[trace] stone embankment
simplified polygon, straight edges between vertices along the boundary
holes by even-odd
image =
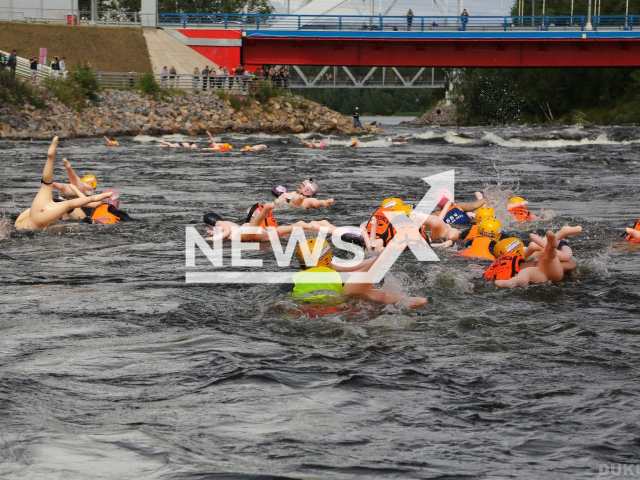
[[[442,100],[420,117],[406,123],[413,125],[430,125],[451,126],[457,124],[457,113],[455,105],[452,101],[448,106],[446,100]]]
[[[352,127],[352,119],[306,99],[296,96],[285,96],[272,98],[265,102],[260,102],[250,97],[239,97],[233,102],[237,108],[232,108],[230,100],[221,100],[216,94],[175,95],[166,99],[156,99],[130,91],[107,90],[102,92],[99,105],[87,107],[80,113],[52,98],[48,99],[43,110],[30,105],[18,106],[0,105],[0,139],[47,139],[56,134],[64,138],[136,135],[140,134],[155,135],[171,134],[200,135],[208,131],[215,133],[233,132],[248,133],[261,132],[279,134],[309,132],[327,134],[343,134],[356,133]],[[379,131],[375,126],[367,128],[365,132],[374,133]]]

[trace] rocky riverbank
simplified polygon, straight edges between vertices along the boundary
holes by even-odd
[[[447,100],[443,99],[437,103],[434,107],[421,116],[407,123],[411,125],[430,125],[451,126],[457,124],[457,111],[454,103],[450,101],[450,105],[447,105]]]
[[[47,139],[54,135],[64,138],[138,135],[138,134],[155,135],[171,134],[200,135],[208,131],[215,133],[233,132],[252,133],[258,132],[273,133],[300,133],[345,134],[354,133],[351,119],[323,106],[298,96],[290,95],[272,98],[262,103],[249,96],[223,100],[213,93],[175,95],[171,98],[157,99],[131,91],[104,90],[101,94],[99,106],[85,108],[81,113],[69,108],[53,98],[47,98],[45,109],[38,109],[31,105],[18,106],[4,105],[0,107],[0,139]],[[375,126],[367,128],[367,132],[374,133],[380,131]]]

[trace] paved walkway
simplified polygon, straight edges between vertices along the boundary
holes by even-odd
[[[171,68],[172,64],[176,69],[178,74],[192,74],[196,66],[201,70],[207,65],[218,67],[209,59],[201,55],[164,31],[159,29],[154,30],[150,29],[144,29],[144,35],[147,45],[154,73],[161,73],[164,66]]]

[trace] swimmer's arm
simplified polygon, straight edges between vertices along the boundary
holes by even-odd
[[[431,243],[431,247],[434,248],[449,248],[453,246],[454,242],[450,240],[446,240],[445,242],[439,243]]]
[[[475,202],[470,204],[464,203],[457,204],[457,207],[466,212],[469,212],[474,211],[481,207],[486,203],[485,199],[480,199]]]
[[[73,192],[71,189],[69,184],[59,183],[55,183],[55,182],[52,184],[53,188],[57,189],[63,196],[69,196],[73,194]]]
[[[328,207],[335,201],[331,198],[332,199],[322,200],[318,200],[314,198],[306,198],[303,202],[303,207],[306,208],[317,208]]]
[[[635,239],[640,239],[640,231],[636,230],[632,228],[626,228],[626,230],[625,230],[628,235]]]
[[[136,221],[136,219],[135,219],[130,216],[124,211],[117,209],[110,205],[107,210],[114,215],[120,218],[121,221]]]
[[[374,257],[367,258],[358,264],[354,266],[348,267],[339,266],[335,264],[331,263],[331,268],[337,271],[342,272],[348,272],[361,271],[365,272],[368,271],[378,258],[377,256],[372,256]]]
[[[454,202],[448,201],[447,202],[440,212],[439,212],[437,216],[439,219],[444,221],[444,219],[446,215],[453,203]]]

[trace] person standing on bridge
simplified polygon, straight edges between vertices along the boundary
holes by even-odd
[[[359,109],[358,107],[355,107],[355,110],[353,114],[353,118],[354,122],[353,126],[354,128],[358,127],[360,128],[364,128],[360,120]]]
[[[409,9],[406,15],[407,21],[407,30],[410,31],[411,29],[414,14],[411,9]]]
[[[461,29],[462,31],[466,31],[466,27],[468,22],[468,19],[469,15],[466,9],[463,9],[463,11],[461,14]]]

